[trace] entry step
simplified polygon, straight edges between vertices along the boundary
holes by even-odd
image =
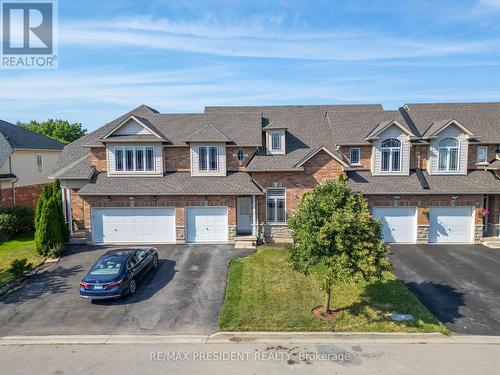
[[[248,235],[240,235],[234,237],[235,248],[251,249],[255,249],[257,241],[257,240],[256,236]]]
[[[496,249],[500,249],[500,237],[484,237],[482,238],[481,238],[480,242],[485,246]]]

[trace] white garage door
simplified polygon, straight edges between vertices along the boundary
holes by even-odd
[[[472,217],[473,207],[437,207],[430,209],[429,226],[429,242],[434,243],[472,243]]]
[[[175,243],[175,210],[172,208],[94,208],[92,211],[92,236],[94,243]]]
[[[228,238],[228,224],[227,207],[186,207],[187,242],[192,243],[217,242],[227,242]]]
[[[384,241],[388,243],[416,243],[416,207],[377,207],[373,209],[373,217],[382,221],[382,233]]]

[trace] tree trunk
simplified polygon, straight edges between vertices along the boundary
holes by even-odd
[[[324,309],[323,313],[326,314],[328,314],[330,310],[330,305],[331,289],[329,288],[327,288],[325,292]]]

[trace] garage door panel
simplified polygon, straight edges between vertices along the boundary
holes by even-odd
[[[93,240],[97,243],[175,243],[175,213],[174,209],[166,208],[104,208],[93,210]]]
[[[382,233],[384,241],[388,243],[415,243],[416,237],[416,208],[412,207],[377,207],[373,209],[373,217],[381,220],[382,226]]]
[[[186,209],[187,223],[187,241],[190,243],[215,242],[227,242],[228,238],[228,224],[227,207],[190,207]]]
[[[429,224],[429,242],[434,243],[472,243],[472,215],[473,207],[437,207],[430,209]]]

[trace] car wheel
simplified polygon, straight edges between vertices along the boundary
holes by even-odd
[[[153,259],[153,268],[157,268],[158,264],[158,257],[155,255]]]
[[[135,279],[132,279],[130,282],[128,291],[130,295],[134,294],[136,290],[136,283]]]

